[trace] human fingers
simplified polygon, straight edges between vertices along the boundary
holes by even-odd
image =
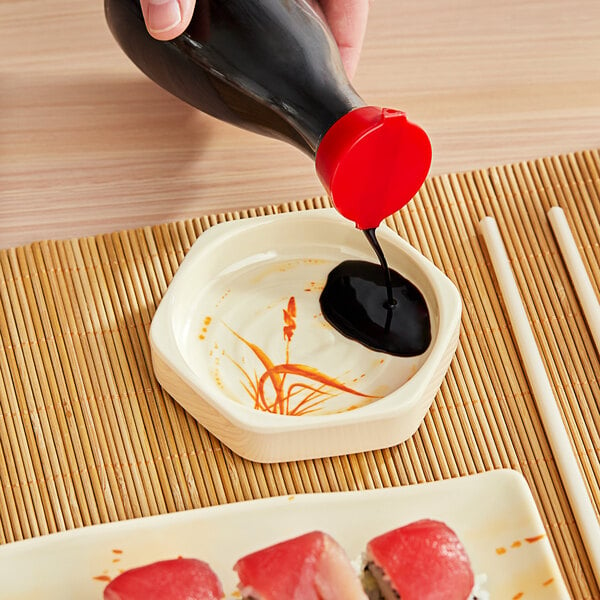
[[[343,63],[349,78],[353,77],[357,68],[366,30],[370,0],[319,0],[320,7],[338,45]]]
[[[187,27],[191,19],[194,10],[195,0],[140,0],[142,10],[147,29],[152,36],[160,40],[169,40],[181,34]]]

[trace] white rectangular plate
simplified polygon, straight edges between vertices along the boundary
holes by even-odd
[[[498,470],[461,478],[416,485],[365,491],[298,495],[255,500],[82,528],[0,546],[0,567],[1,597],[13,600],[37,599],[54,600],[100,600],[107,580],[125,569],[155,561],[179,556],[199,558],[208,562],[222,580],[228,599],[235,598],[236,578],[232,568],[236,560],[245,554],[290,537],[314,530],[327,531],[344,547],[352,559],[359,557],[369,539],[383,532],[421,518],[441,519],[456,531],[469,553],[475,573],[488,575],[485,587],[493,599],[521,597],[554,600],[569,597],[541,520],[524,477],[514,471]]]

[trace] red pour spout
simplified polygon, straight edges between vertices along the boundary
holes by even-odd
[[[405,113],[396,110],[371,106],[364,106],[351,111],[339,119],[325,134],[318,147],[315,161],[317,173],[336,209],[345,217],[355,222],[358,229],[369,229],[377,227],[384,219],[401,208],[412,199],[427,177],[431,163],[432,152],[429,138],[421,128],[407,120]]]

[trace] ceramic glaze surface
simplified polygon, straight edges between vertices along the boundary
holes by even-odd
[[[343,258],[342,251],[334,246],[323,248],[312,257],[300,258],[307,249],[289,244],[285,254],[276,252],[257,255],[251,265],[243,260],[220,273],[199,291],[186,317],[182,317],[181,351],[189,367],[203,379],[211,382],[233,401],[261,410],[288,415],[326,414],[358,408],[389,394],[406,383],[424,362],[427,353],[414,357],[397,357],[373,351],[335,331],[323,317],[318,301],[328,275]]]

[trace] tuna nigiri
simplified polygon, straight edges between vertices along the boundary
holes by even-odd
[[[245,556],[238,560],[234,566],[240,581],[238,586],[244,600],[340,600],[367,600],[358,576],[341,546],[328,534],[317,531],[309,533],[287,540]]]
[[[176,559],[161,561],[125,571],[108,584],[104,591],[104,600],[221,600],[224,596],[221,582],[207,563],[196,559],[180,558]]]
[[[369,589],[369,598],[392,600],[465,600],[469,598],[474,586],[474,576],[467,553],[455,532],[442,522],[428,519],[423,519],[393,530],[374,538],[368,542],[366,554],[366,572],[374,578],[376,584],[373,592]]]

